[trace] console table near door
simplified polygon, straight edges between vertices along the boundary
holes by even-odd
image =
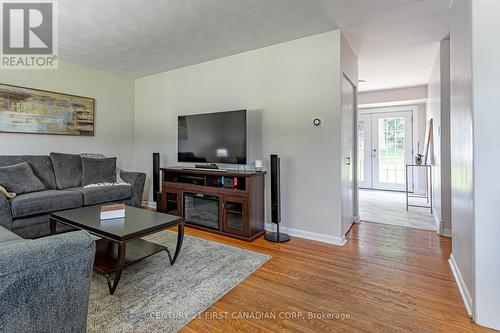
[[[432,200],[432,165],[426,164],[419,165],[417,164],[406,164],[405,173],[405,185],[406,205],[406,209],[408,212],[409,207],[413,207],[426,208],[430,209],[431,213],[433,209]],[[412,193],[410,189],[408,177],[410,168],[416,168],[414,169],[424,168],[425,170],[426,186],[426,190],[425,195],[420,195],[410,194]],[[427,205],[417,205],[409,203],[409,198],[421,198],[426,199]]]
[[[197,169],[177,167],[161,169],[162,179],[162,199],[160,211],[182,217],[186,224],[191,227],[247,241],[251,241],[265,233],[264,222],[264,186],[266,172],[244,171],[229,171]]]

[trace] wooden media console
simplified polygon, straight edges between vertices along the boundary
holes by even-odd
[[[160,211],[182,217],[188,226],[244,240],[251,241],[265,233],[264,224],[264,200],[265,172],[205,170],[177,167],[175,168],[161,168],[162,180],[162,199],[160,207]]]

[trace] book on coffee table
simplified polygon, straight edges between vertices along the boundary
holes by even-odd
[[[125,216],[125,205],[123,204],[113,204],[109,205],[105,205],[101,206],[100,215],[100,219],[102,220],[109,219],[113,219],[124,218]]]

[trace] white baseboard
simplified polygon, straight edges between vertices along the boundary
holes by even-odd
[[[471,316],[472,319],[472,299],[463,279],[459,269],[454,258],[453,254],[451,254],[449,259],[449,263],[451,268],[457,285],[461,295],[467,312],[470,318]]]
[[[296,237],[308,239],[323,242],[339,246],[344,246],[347,241],[345,237],[339,237],[328,235],[290,228],[280,225],[280,231]],[[156,210],[156,202],[150,201],[142,201],[142,205]],[[264,228],[268,231],[276,231],[276,225],[271,223],[266,223]]]
[[[339,237],[328,235],[290,228],[280,225],[280,230],[292,236],[318,241],[340,246],[344,246],[347,241],[345,237]],[[156,210],[156,202],[150,201],[142,201],[142,205]],[[276,231],[276,225],[271,223],[266,223],[264,228],[268,231]]]
[[[142,205],[147,207],[149,208],[156,209],[157,207],[157,203],[152,201],[144,201],[143,200]]]
[[[435,209],[433,209],[432,214],[437,227],[437,233],[441,236],[448,237],[452,237],[452,232],[451,228],[443,228],[442,224],[437,214]]]
[[[347,241],[345,237],[340,237],[328,235],[307,231],[289,228],[284,226],[280,224],[280,231],[296,237],[308,239],[322,242],[339,246],[344,246]],[[266,223],[264,228],[268,231],[276,231],[276,225],[271,223]]]
[[[448,228],[443,228],[441,236],[448,237],[452,237],[452,229]]]
[[[437,233],[441,235],[442,235],[442,231],[441,222],[437,214],[435,209],[432,209],[432,213],[437,229]]]

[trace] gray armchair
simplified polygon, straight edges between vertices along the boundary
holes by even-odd
[[[85,332],[92,270],[95,251],[95,243],[91,236],[85,231],[78,231],[32,240],[23,239],[1,226],[0,229],[0,330],[7,332]]]

